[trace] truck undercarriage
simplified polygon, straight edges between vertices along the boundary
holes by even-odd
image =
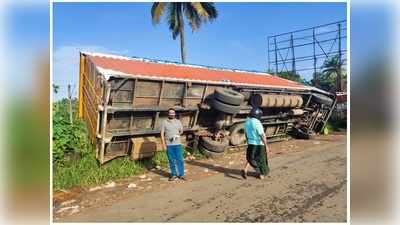
[[[92,143],[96,145],[96,156],[101,164],[120,156],[129,156],[133,159],[139,159],[153,156],[156,151],[162,151],[159,138],[161,121],[167,118],[167,110],[173,106],[184,127],[183,142],[187,145],[197,147],[206,155],[213,157],[219,157],[228,147],[242,146],[246,144],[244,133],[243,123],[248,116],[252,107],[259,107],[264,111],[261,121],[265,128],[268,141],[275,141],[284,140],[291,137],[308,139],[313,135],[321,131],[329,118],[336,103],[334,95],[315,88],[303,88],[303,89],[225,84],[216,84],[211,82],[159,79],[121,74],[110,74],[106,76],[85,54],[81,53],[80,76],[79,115],[87,122]]]

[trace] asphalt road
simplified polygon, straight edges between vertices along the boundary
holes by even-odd
[[[80,198],[83,203],[89,204],[87,199],[97,199],[96,203],[92,203],[92,207],[81,207],[73,213],[55,215],[54,222],[346,222],[347,204],[346,198],[347,192],[346,167],[346,135],[331,135],[313,140],[304,141],[294,140],[281,144],[271,145],[274,153],[270,161],[271,173],[266,179],[260,180],[253,177],[243,180],[240,176],[239,172],[244,163],[243,152],[232,153],[220,161],[216,160],[191,161],[186,163],[188,181],[174,183],[168,182],[162,173],[152,173],[146,176],[151,178],[146,181],[137,180],[125,182],[114,189],[101,190],[97,193],[81,194]],[[130,182],[134,182],[137,187],[127,190],[126,185]]]

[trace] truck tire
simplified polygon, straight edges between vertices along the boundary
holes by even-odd
[[[199,145],[199,151],[208,158],[219,158],[223,156],[223,152],[218,152],[220,153],[213,152],[208,150],[201,145]]]
[[[230,128],[230,143],[235,146],[242,145],[242,144],[246,144],[247,142],[245,134],[244,123],[238,123],[234,125]]]
[[[240,93],[244,96],[244,100],[246,101],[250,99],[251,95],[251,93],[249,92],[242,92]]]
[[[312,95],[312,101],[320,104],[328,105],[328,106],[332,105],[333,101],[334,100],[324,95],[316,93],[315,93],[313,94]]]
[[[218,141],[215,141],[213,140],[209,137],[202,137],[201,140],[200,145],[201,145],[208,150],[214,152],[219,153],[224,152],[224,151],[229,144],[229,141],[226,139],[225,138],[222,142]]]
[[[231,89],[221,88],[219,88],[215,90],[214,94],[214,98],[219,100],[221,102],[231,105],[239,106],[244,100],[244,96],[240,93]]]
[[[235,114],[239,112],[240,110],[240,106],[227,104],[220,101],[216,99],[214,99],[213,102],[213,107],[217,110],[226,113],[231,114]]]
[[[294,128],[292,132],[293,132],[294,136],[299,139],[307,139],[305,140],[311,139],[311,135],[308,133],[298,128]]]
[[[252,107],[259,108],[261,106],[262,102],[262,98],[260,94],[252,94],[250,97],[250,104]]]

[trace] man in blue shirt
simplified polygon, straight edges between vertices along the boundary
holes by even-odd
[[[259,179],[264,179],[264,176],[269,173],[269,169],[267,159],[267,155],[268,149],[266,137],[263,126],[260,120],[263,113],[261,109],[257,108],[253,108],[250,113],[250,117],[246,119],[245,126],[245,133],[248,145],[247,151],[246,152],[246,156],[247,162],[244,169],[242,171],[242,177],[247,180],[247,172],[250,164],[259,174]]]

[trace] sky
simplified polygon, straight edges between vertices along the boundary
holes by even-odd
[[[45,82],[49,79],[43,77],[37,78],[38,65],[40,61],[48,60],[49,47],[49,33],[50,29],[49,14],[49,9],[44,2],[32,4],[21,4],[14,3],[9,5],[4,16],[5,32],[6,34],[4,38],[6,55],[5,59],[7,67],[5,69],[6,74],[5,78],[7,85],[7,91],[14,95],[18,95],[24,97],[31,94],[35,86],[39,86],[40,82]],[[47,74],[43,76],[49,76]]]
[[[53,83],[61,86],[61,92],[54,97],[57,98],[65,97],[68,82],[76,89],[78,85],[78,69],[79,51],[82,50],[116,54],[179,62],[180,58],[179,39],[173,40],[164,18],[159,25],[153,25],[150,16],[151,3],[53,3]],[[205,24],[196,32],[192,32],[189,26],[185,27],[185,36],[187,52],[187,63],[193,64],[267,72],[267,36],[346,19],[346,3],[215,3],[219,16],[214,22]]]

